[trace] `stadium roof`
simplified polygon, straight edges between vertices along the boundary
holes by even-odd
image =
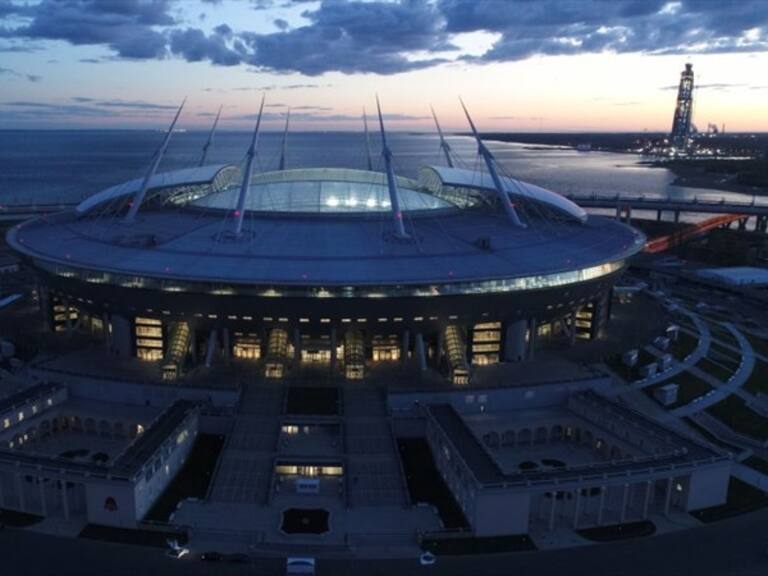
[[[578,280],[560,275],[579,270],[594,278],[592,268],[619,262],[642,248],[645,237],[631,228],[607,218],[587,216],[578,206],[554,193],[526,183],[508,181],[522,191],[515,201],[528,224],[524,227],[512,226],[495,203],[497,194],[486,187],[492,183],[473,172],[433,167],[423,169],[419,181],[396,178],[408,239],[392,237],[383,173],[337,169],[300,169],[256,174],[252,179],[242,236],[231,235],[238,170],[237,166],[211,166],[156,175],[136,221],[128,224],[118,216],[138,184],[135,180],[94,195],[74,211],[25,223],[9,232],[9,242],[21,252],[42,261],[72,269],[159,279],[274,286],[356,286],[425,285],[529,279],[523,285],[536,288],[536,276],[551,275],[550,283],[563,284]],[[611,273],[609,267],[597,273]]]

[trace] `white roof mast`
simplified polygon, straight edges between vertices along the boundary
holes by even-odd
[[[381,134],[382,146],[382,153],[385,163],[387,180],[390,200],[395,230],[395,237],[401,239],[405,239],[409,237],[405,230],[403,220],[403,214],[401,210],[399,200],[394,169],[392,165],[392,153],[387,143],[386,136],[380,104],[377,95],[376,100]]]
[[[286,118],[282,142],[281,154],[278,169],[281,171],[285,170],[286,165],[287,149],[287,140],[289,127],[290,115],[290,110],[289,108],[286,114]]]
[[[433,107],[430,106],[433,118],[439,135],[440,141],[440,147],[444,154],[448,167],[452,168],[454,167],[453,162],[451,156],[451,150],[450,146],[445,139],[442,130],[435,112]]]
[[[243,174],[243,178],[238,198],[237,206],[235,212],[235,222],[234,235],[237,237],[241,236],[245,210],[245,203],[249,188],[253,169],[253,162],[255,157],[261,120],[265,101],[265,96],[263,93],[259,111],[251,143],[246,156],[246,162]]]
[[[143,179],[141,187],[138,189],[131,202],[128,212],[125,217],[124,222],[129,223],[135,222],[134,221],[148,189],[151,181],[163,157],[186,100],[185,98],[178,110],[166,134],[160,147],[156,153],[148,170]]]
[[[511,222],[516,226],[525,228],[526,226],[520,219],[510,199],[509,194],[502,182],[499,176],[495,165],[496,161],[493,155],[483,142],[463,101],[459,99],[471,128],[473,134],[478,144],[478,152],[483,158],[493,182],[497,193],[498,198]]]
[[[202,149],[202,153],[200,161],[198,165],[200,167],[204,166],[207,156],[208,151],[211,145],[212,145],[213,139],[222,110],[223,106],[220,106],[211,129],[207,140],[205,144]]]

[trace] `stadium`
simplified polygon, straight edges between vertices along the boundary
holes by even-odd
[[[506,175],[468,118],[486,171],[465,167],[439,133],[445,164],[424,166],[412,178],[396,174],[380,113],[383,170],[346,168],[285,168],[285,144],[278,169],[254,172],[260,119],[243,163],[209,165],[204,161],[213,131],[197,166],[157,173],[175,121],[143,178],[125,182],[87,197],[71,209],[24,222],[10,229],[6,240],[36,275],[36,303],[48,341],[26,370],[27,382],[0,402],[0,507],[87,527],[111,527],[193,534],[195,546],[330,544],[340,550],[355,544],[421,546],[431,538],[510,536],[525,547],[553,532],[657,519],[724,502],[732,459],[614,400],[611,374],[548,349],[575,350],[582,339],[604,343],[615,286],[630,258],[644,248],[645,236],[617,219],[592,215],[559,194]]]
[[[266,377],[280,378],[295,364],[326,364],[349,379],[364,378],[367,365],[413,359],[422,370],[440,366],[454,385],[468,382],[472,367],[523,359],[533,353],[538,334],[561,333],[572,339],[597,337],[607,318],[610,293],[628,258],[643,248],[644,235],[614,220],[591,215],[558,194],[501,174],[494,159],[478,138],[488,172],[456,168],[447,153],[447,166],[423,166],[416,179],[394,175],[389,148],[384,140],[386,171],[321,168],[252,172],[253,144],[244,165],[208,165],[158,174],[117,185],[85,199],[74,210],[24,223],[11,231],[7,240],[41,275],[41,295],[52,329],[66,332],[74,323],[106,338],[115,354],[158,363],[166,379],[176,379],[186,368],[235,357],[262,363]]]

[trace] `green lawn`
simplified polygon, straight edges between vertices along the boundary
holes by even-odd
[[[727,366],[723,361],[714,361],[706,356],[697,362],[695,366],[701,370],[723,382],[726,382],[734,373],[738,367],[738,365],[732,366]]]
[[[732,362],[738,365],[741,359],[741,353],[726,347],[714,341],[710,346],[710,347],[707,355],[716,360],[721,360],[725,362]]]
[[[683,360],[688,356],[693,353],[697,346],[700,339],[682,331],[678,333],[678,340],[669,342],[671,343],[667,351],[674,357],[679,360]]]
[[[709,384],[700,378],[686,371],[684,371],[664,382],[648,387],[644,389],[648,395],[652,397],[653,391],[662,386],[671,383],[678,384],[678,398],[677,402],[667,408],[671,409],[676,408],[687,404],[699,397],[709,392],[712,388]]]
[[[763,393],[764,394],[768,394],[768,363],[756,359],[752,372],[744,385],[745,389],[753,394]]]
[[[768,356],[768,341],[764,339],[758,337],[751,334],[745,333],[745,335],[754,350],[758,353],[764,356]]]
[[[747,407],[744,401],[735,395],[730,395],[726,399],[706,409],[710,414],[736,431],[762,441],[768,439],[768,420],[756,412]]]
[[[739,346],[738,341],[732,333],[727,329],[715,324],[709,323],[710,332],[715,339],[719,340],[731,346],[738,348]]]

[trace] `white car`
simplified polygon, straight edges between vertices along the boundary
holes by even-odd
[[[419,561],[421,566],[429,566],[434,565],[436,561],[436,556],[432,553],[427,551],[420,554]]]

